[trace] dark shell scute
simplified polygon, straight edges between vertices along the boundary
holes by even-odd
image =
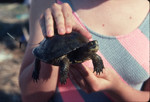
[[[49,37],[45,38],[45,40],[40,44],[41,45],[37,47],[33,50],[33,54],[39,59],[44,60],[42,61],[47,62],[59,57],[68,53],[82,46],[88,42],[88,39],[87,39],[80,34],[76,32],[72,32],[72,34],[66,34],[65,36],[61,35],[55,35],[54,37],[50,37],[49,39]]]

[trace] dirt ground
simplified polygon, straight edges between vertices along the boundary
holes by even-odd
[[[20,89],[19,90],[18,79],[19,71],[22,61],[25,50],[25,46],[23,44],[22,48],[19,48],[19,43],[8,36],[7,33],[9,33],[13,35],[16,39],[20,41],[22,36],[23,36],[23,28],[27,29],[28,31],[28,10],[26,6],[21,4],[14,3],[8,4],[4,4],[0,3],[0,102],[21,102]]]

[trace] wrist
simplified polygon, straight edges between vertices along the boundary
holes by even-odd
[[[105,93],[108,94],[113,101],[118,102],[123,101],[127,102],[131,102],[132,101],[133,102],[134,101],[147,102],[148,101],[150,96],[149,97],[149,92],[147,91],[139,91],[131,87],[125,83],[121,82],[123,83],[117,86],[119,87],[115,87],[115,88],[110,90]]]
[[[117,83],[112,86],[113,87],[109,89],[111,90],[107,90],[106,93],[107,94],[111,97],[113,101],[117,102],[124,101],[124,98],[125,94],[128,94],[128,90],[131,90],[129,91],[133,90],[131,87],[124,82],[122,81],[121,81]]]
[[[125,89],[130,86],[126,85],[128,84],[123,81],[119,79],[118,78],[115,82],[114,81],[108,91],[109,92],[113,94],[119,94]]]

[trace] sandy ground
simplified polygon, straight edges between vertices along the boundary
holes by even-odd
[[[25,50],[25,46],[23,46],[20,50],[19,45],[19,43],[15,41],[6,35],[7,32],[13,35],[16,39],[20,40],[23,34],[22,28],[26,27],[27,29],[28,27],[28,10],[26,6],[19,4],[1,4],[0,2],[0,102],[21,102],[20,89],[19,90],[18,79],[19,71],[22,61]]]

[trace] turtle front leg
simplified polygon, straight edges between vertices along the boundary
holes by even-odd
[[[61,84],[66,84],[66,79],[67,81],[69,71],[69,67],[70,63],[68,58],[65,56],[63,56],[60,62],[60,80]]]
[[[94,55],[91,55],[91,57],[94,67],[94,71],[93,72],[97,71],[96,72],[97,75],[99,73],[100,75],[100,72],[103,72],[103,68],[104,68],[103,62],[100,56],[96,54],[92,54]]]
[[[40,68],[41,64],[40,66],[40,60],[36,58],[35,61],[34,69],[32,75],[33,80],[36,82],[39,80]]]

